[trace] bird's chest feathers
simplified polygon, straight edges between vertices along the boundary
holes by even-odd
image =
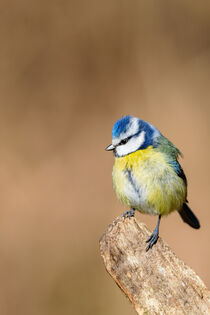
[[[179,203],[175,204],[178,198],[182,204],[186,194],[184,184],[181,178],[178,177],[171,166],[167,162],[165,157],[162,153],[155,150],[151,146],[143,150],[139,150],[126,156],[115,159],[113,170],[113,185],[120,200],[127,205],[138,209],[143,212],[151,212],[151,214],[156,214],[162,212],[169,212],[175,209],[174,208],[179,206]]]
[[[143,150],[139,150],[133,153],[127,155],[123,157],[115,158],[114,169],[116,172],[120,172],[131,171],[135,173],[135,175],[139,175],[138,174],[142,177],[144,175],[144,171],[148,176],[148,172],[150,175],[156,171],[155,167],[159,166],[159,167],[163,164],[165,165],[166,163],[164,158],[160,152],[156,152],[152,147],[148,147],[148,148]]]

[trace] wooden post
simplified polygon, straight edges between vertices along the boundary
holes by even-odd
[[[164,241],[160,237],[157,243],[153,248],[146,252],[146,240],[151,233],[144,223],[137,223],[136,218],[126,218],[126,219],[119,217],[110,224],[100,240],[100,251],[106,268],[108,272],[117,284],[129,299],[133,305],[138,314],[157,315],[167,314],[182,315],[182,314],[193,315],[210,314],[210,293],[200,278],[196,275],[194,271],[176,256]]]

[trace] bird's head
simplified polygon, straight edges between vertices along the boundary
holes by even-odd
[[[125,116],[115,122],[112,131],[112,144],[106,148],[107,152],[113,150],[116,157],[121,157],[129,154],[141,149],[144,149],[151,145],[156,145],[156,139],[161,135],[158,129],[146,122],[138,118],[131,116]]]

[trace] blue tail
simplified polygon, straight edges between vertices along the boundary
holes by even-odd
[[[193,228],[198,229],[200,228],[200,224],[198,219],[196,217],[192,211],[188,206],[186,203],[184,203],[182,209],[178,211],[183,221],[187,223]]]

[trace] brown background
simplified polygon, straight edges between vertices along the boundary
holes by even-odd
[[[143,1],[135,0],[107,1],[85,0],[17,1],[3,0],[0,4],[0,144],[0,182],[1,186],[0,205],[0,315],[61,315],[70,314],[125,315],[134,314],[134,310],[106,273],[99,254],[98,240],[108,224],[126,209],[117,201],[112,189],[111,174],[113,156],[103,150],[111,142],[111,129],[115,120],[126,114],[132,114],[147,120],[156,126],[181,149],[184,155],[183,166],[189,181],[189,198],[191,207],[199,217],[202,228],[198,231],[192,229],[182,222],[176,212],[162,221],[160,233],[176,253],[198,273],[208,286],[210,286],[209,205],[209,182],[210,46],[210,5],[208,1]],[[137,219],[146,222],[152,229],[157,219],[137,214]]]

